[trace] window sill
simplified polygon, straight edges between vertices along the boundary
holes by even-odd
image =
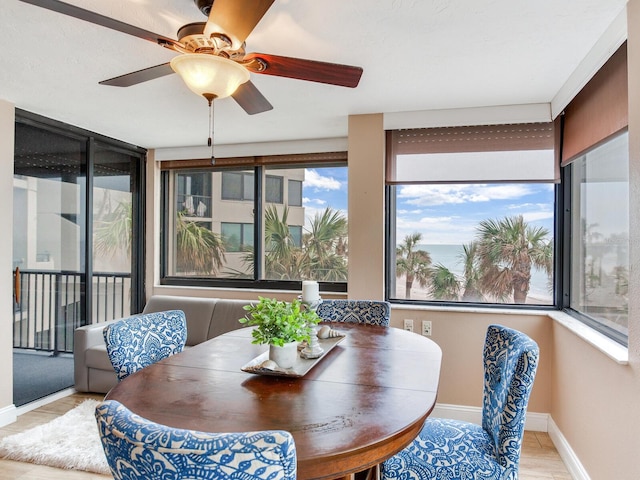
[[[620,365],[628,365],[628,348],[618,343],[588,326],[564,312],[557,311],[547,312],[549,317],[585,341]]]
[[[628,365],[628,350],[627,348],[595,330],[569,315],[563,312],[555,310],[534,310],[493,308],[465,307],[451,307],[396,304],[392,304],[392,309],[413,310],[424,310],[473,313],[483,313],[517,315],[545,315],[554,321],[561,325],[617,363],[621,365]]]

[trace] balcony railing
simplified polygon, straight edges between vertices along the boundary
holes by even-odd
[[[74,272],[58,272],[25,270],[20,272],[19,294],[14,306],[13,343],[14,348],[54,352],[73,353],[73,332],[77,327],[91,323],[95,323],[130,315],[130,297],[131,285],[130,274],[110,273],[94,273],[92,277],[92,316],[88,319],[82,316],[82,306],[86,292],[85,283],[85,275]]]

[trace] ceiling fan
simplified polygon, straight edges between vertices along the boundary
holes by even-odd
[[[360,67],[259,53],[245,53],[245,40],[265,14],[275,0],[194,0],[198,8],[208,17],[208,21],[187,24],[179,29],[175,40],[58,0],[19,0],[21,1],[146,40],[179,53],[171,62],[146,68],[99,82],[103,85],[126,87],[178,72],[192,90],[204,96],[211,103],[212,99],[230,95],[250,115],[272,110],[272,106],[249,79],[249,72],[297,79],[353,88],[357,86],[363,71]],[[180,59],[187,59],[184,63],[196,63],[199,58],[203,63],[216,64],[217,69],[226,68],[230,72],[235,70],[238,85],[229,85],[226,92],[195,91],[180,70]]]

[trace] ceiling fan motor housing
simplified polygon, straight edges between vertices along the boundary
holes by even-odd
[[[213,0],[194,0],[194,2],[199,10],[206,16],[208,17],[213,3]]]

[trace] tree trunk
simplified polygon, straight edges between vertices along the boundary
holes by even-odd
[[[414,279],[413,276],[408,275],[406,276],[405,287],[405,299],[410,299],[411,297],[411,290]]]
[[[516,271],[513,275],[513,287],[514,303],[519,304],[525,304],[529,290],[530,286],[530,267],[528,272],[522,272]]]

